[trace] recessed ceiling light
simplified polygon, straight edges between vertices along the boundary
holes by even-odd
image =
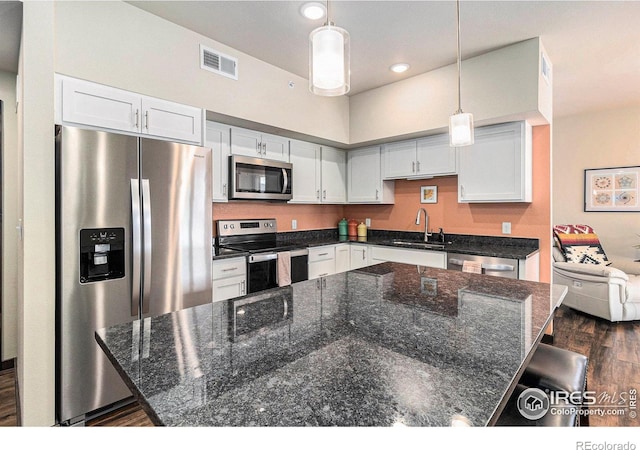
[[[408,70],[410,66],[409,64],[405,63],[398,63],[391,66],[390,65],[390,70],[396,73],[402,73]]]
[[[323,18],[325,16],[326,10],[324,5],[320,3],[316,2],[311,2],[303,4],[300,11],[303,16],[311,20],[315,20]]]

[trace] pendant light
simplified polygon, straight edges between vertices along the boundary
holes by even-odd
[[[456,0],[457,16],[457,69],[458,109],[455,114],[451,115],[449,121],[450,146],[457,147],[471,145],[474,143],[474,136],[473,115],[470,113],[463,113],[461,106],[461,67],[460,32],[460,0]]]
[[[350,89],[350,40],[349,33],[342,28],[336,27],[330,19],[328,0],[327,1],[327,21],[324,25],[312,31],[309,36],[309,88],[312,93],[323,96],[338,96],[348,93]]]

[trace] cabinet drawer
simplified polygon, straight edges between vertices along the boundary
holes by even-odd
[[[331,246],[326,247],[318,247],[309,249],[309,259],[308,259],[310,263],[315,262],[329,260],[335,260],[335,247]]]
[[[242,296],[246,294],[246,279],[244,275],[242,276],[236,276],[223,279],[214,280],[212,283],[212,301],[216,302],[238,297]]]
[[[234,258],[230,259],[226,259],[212,262],[212,279],[215,280],[236,276],[246,276],[246,258]]]
[[[308,268],[308,278],[313,279],[324,276],[331,275],[335,273],[335,259],[331,259],[329,260],[325,260],[313,262],[310,262]]]

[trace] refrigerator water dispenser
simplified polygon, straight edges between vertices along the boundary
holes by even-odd
[[[80,229],[80,283],[86,283],[120,278],[124,277],[125,257],[124,241],[125,237],[124,228],[104,228],[100,229]]]

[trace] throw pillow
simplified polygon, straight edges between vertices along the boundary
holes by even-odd
[[[603,264],[607,265],[611,264],[606,255],[595,233],[560,233],[556,232],[555,236],[560,244],[560,247],[565,257],[567,262],[591,264]]]

